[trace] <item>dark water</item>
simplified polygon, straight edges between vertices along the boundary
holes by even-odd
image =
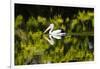
[[[34,55],[33,59],[30,60],[32,61],[28,61],[24,64],[42,64],[47,63],[45,64],[50,63],[58,63],[73,62],[88,61],[93,61],[94,59],[94,53],[93,55],[94,51],[94,38],[93,34],[86,36],[88,35],[82,35],[78,34],[80,35],[71,35],[63,36],[62,39],[57,39],[53,38],[54,40],[54,45],[51,45],[47,40],[43,41],[47,44],[48,47],[44,50],[46,51],[39,53],[36,55]],[[44,40],[44,36],[42,39]]]
[[[15,30],[14,36],[15,40],[14,45],[15,50],[14,51],[15,65],[22,65],[39,64],[58,63],[74,62],[89,61],[93,61],[94,59],[94,8],[78,7],[71,7],[65,6],[67,7],[61,6],[38,5],[20,4],[15,4],[15,18],[14,32]],[[49,35],[47,31],[47,33],[43,33],[44,31],[51,23],[54,24],[54,30],[60,29],[64,31],[61,31],[66,33],[66,35],[62,37],[60,38],[62,39],[56,39],[61,37],[59,37],[59,36],[55,38],[54,37]]]

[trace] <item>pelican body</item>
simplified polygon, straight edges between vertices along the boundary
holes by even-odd
[[[62,33],[60,29],[56,30],[53,31],[54,25],[55,24],[50,24],[49,27],[43,32],[46,33],[49,29],[49,36],[50,34],[53,38],[60,39],[61,39],[61,36],[65,36],[66,33]]]

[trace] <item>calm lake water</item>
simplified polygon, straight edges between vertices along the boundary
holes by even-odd
[[[19,4],[17,3],[13,6],[15,7],[14,12],[15,10],[14,18],[15,16],[14,27],[14,57],[15,65],[22,65],[39,64],[62,63],[73,62],[92,61],[94,60],[94,8],[78,7],[60,6],[41,5],[25,4]],[[44,32],[48,26],[49,26],[53,29],[52,31],[59,29],[63,31],[60,31],[66,33],[66,35],[61,37],[59,36],[51,35],[51,33],[47,32],[44,33]],[[50,24],[54,24],[54,29],[53,26],[50,26]]]
[[[77,34],[78,35],[75,34],[71,35],[67,35],[62,37],[62,39],[56,39],[52,37],[52,38],[54,42],[53,46],[51,43],[50,45],[50,43],[47,39],[51,40],[50,39],[48,35],[42,35],[40,39],[40,40],[44,40],[43,41],[42,43],[45,45],[40,45],[41,49],[39,47],[39,52],[37,48],[36,52],[37,51],[36,53],[31,60],[32,61],[26,61],[25,64],[42,64],[47,63],[45,64],[50,63],[59,63],[72,62],[89,61],[93,61],[94,59],[93,52],[94,54],[94,38],[93,34],[88,35],[86,34],[83,35]],[[44,52],[43,50],[45,48]],[[46,47],[42,47],[45,46],[46,46]]]

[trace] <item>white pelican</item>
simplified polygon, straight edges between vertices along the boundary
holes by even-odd
[[[44,31],[45,34],[48,30],[51,30],[49,31],[49,37],[50,39],[48,39],[46,38],[46,39],[51,45],[54,45],[54,41],[53,38],[56,38],[56,39],[61,39],[61,36],[65,36],[66,33],[62,33],[60,29],[59,30],[55,30],[53,32],[54,24],[50,24],[49,27]],[[52,37],[54,37],[52,38]]]
[[[46,33],[50,28],[49,35],[53,36],[53,38],[60,39],[61,39],[61,36],[65,36],[66,33],[62,33],[60,29],[58,30],[54,30],[53,32],[54,24],[50,24],[49,27],[43,32]]]

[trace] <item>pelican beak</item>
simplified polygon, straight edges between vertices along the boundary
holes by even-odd
[[[45,33],[50,29],[50,25],[44,32]]]

